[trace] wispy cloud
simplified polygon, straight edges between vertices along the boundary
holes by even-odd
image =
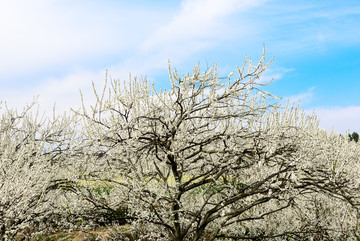
[[[312,1],[301,1],[295,3],[291,1],[273,1],[273,4],[268,4],[258,12],[261,23],[260,36],[270,42],[275,44],[272,46],[277,49],[284,50],[289,54],[294,53],[299,54],[311,51],[325,52],[331,50],[331,44],[347,45],[360,44],[360,31],[357,27],[360,16],[360,7],[357,1],[350,1],[345,4],[341,4],[337,1],[316,2]],[[263,21],[265,17],[268,21]]]
[[[264,72],[260,78],[259,82],[262,83],[268,83],[271,81],[276,81],[282,79],[286,73],[291,72],[296,70],[294,68],[290,68],[278,67],[276,68],[269,68]]]
[[[311,102],[312,102],[314,95],[315,87],[310,87],[306,92],[300,93],[296,95],[285,97],[284,98],[285,101],[289,101],[291,103],[296,103],[300,102],[300,104],[307,104]]]
[[[169,22],[158,29],[142,44],[141,49],[144,52],[156,51],[158,53],[179,59],[190,56],[192,54],[210,48],[217,44],[217,40],[225,38],[229,33],[228,23],[224,19],[235,12],[245,11],[266,1],[263,0],[246,0],[242,1],[234,0],[226,0],[222,1],[212,0],[184,0],[179,11]],[[245,28],[245,24],[240,28]]]

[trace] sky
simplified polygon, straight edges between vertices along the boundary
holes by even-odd
[[[238,66],[242,66],[245,56],[250,56],[256,63],[260,58],[265,45],[267,60],[275,58],[264,74],[263,79],[275,79],[266,89],[272,94],[295,102],[300,101],[302,109],[309,113],[315,111],[320,121],[320,127],[329,130],[335,129],[339,133],[360,131],[360,0],[330,0],[324,1],[302,0],[188,0],[178,1],[154,0],[150,1],[140,0],[124,1],[118,0],[0,0],[0,98],[11,108],[21,109],[36,97],[41,110],[50,112],[55,102],[58,113],[80,106],[81,101],[79,92],[81,88],[86,102],[92,100],[91,81],[98,89],[103,86],[106,70],[112,79],[128,80],[129,75],[145,77],[154,83],[157,89],[170,87],[168,75],[168,60],[182,74],[189,72],[199,61],[204,70],[217,62],[220,74],[226,76]]]

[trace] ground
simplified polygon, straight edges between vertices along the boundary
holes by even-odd
[[[36,234],[33,238],[29,239],[24,238],[24,236],[20,234],[16,239],[18,241],[54,241],[58,240],[69,241],[85,241],[110,240],[110,234],[113,233],[120,232],[126,235],[127,234],[131,236],[131,227],[127,225],[120,225],[122,226],[117,226],[105,227],[97,228],[93,230],[81,230],[63,231],[59,231],[51,233]]]

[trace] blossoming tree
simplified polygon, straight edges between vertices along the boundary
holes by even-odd
[[[195,66],[192,74],[181,77],[169,67],[171,90],[158,92],[144,79],[130,79],[128,83],[114,80],[106,84],[101,94],[94,89],[96,104],[89,109],[84,106],[80,114],[83,118],[82,133],[84,143],[81,151],[89,156],[84,162],[82,173],[74,183],[81,179],[83,185],[78,187],[79,195],[99,208],[115,211],[121,206],[125,212],[123,218],[149,237],[167,240],[214,240],[220,238],[243,239],[282,239],[286,238],[301,239],[314,238],[343,239],[358,236],[359,147],[354,143],[349,143],[337,136],[320,129],[315,115],[307,116],[295,106],[280,106],[276,97],[263,90],[266,85],[260,78],[267,66],[264,55],[255,67],[250,60],[226,78],[219,78],[216,65],[203,73]],[[109,194],[100,197],[84,190],[96,182],[109,187]]]

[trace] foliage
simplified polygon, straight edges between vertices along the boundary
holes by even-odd
[[[2,236],[11,239],[11,235],[26,227],[35,226],[47,228],[53,226],[70,228],[74,226],[131,224],[137,237],[152,240],[218,240],[222,239],[289,240],[323,239],[342,240],[359,238],[358,206],[359,202],[359,146],[339,136],[320,129],[315,115],[308,116],[296,106],[279,106],[277,98],[263,90],[267,84],[262,81],[261,76],[268,66],[264,54],[258,64],[253,66],[251,60],[246,59],[243,66],[225,78],[218,77],[216,65],[201,74],[199,66],[195,66],[192,74],[181,77],[169,66],[171,90],[158,92],[144,79],[131,79],[127,82],[106,79],[104,90],[100,94],[94,89],[96,104],[87,109],[84,99],[82,111],[75,111],[69,116],[38,121],[25,110],[22,114],[16,115],[9,111],[4,114],[1,121],[0,212],[3,230]]]
[[[351,133],[353,134],[348,134],[350,142],[351,141],[353,141],[358,142],[359,138],[359,134],[356,132]]]

